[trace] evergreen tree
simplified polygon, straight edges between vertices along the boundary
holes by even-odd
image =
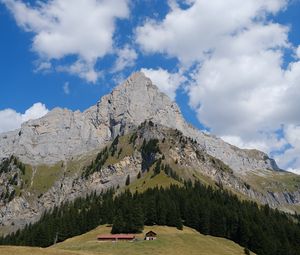
[[[123,214],[122,214],[121,210],[118,210],[114,218],[113,223],[112,230],[112,234],[119,233],[124,233],[125,231],[124,232],[125,227],[125,223],[123,218]]]
[[[131,232],[134,233],[141,233],[144,227],[144,214],[141,206],[140,203],[136,203],[132,208],[132,209],[133,227]]]
[[[157,224],[160,225],[166,225],[167,221],[167,212],[166,205],[165,207],[166,202],[163,196],[158,195],[156,211],[157,219]]]
[[[156,215],[156,204],[155,197],[153,196],[149,196],[149,198],[144,201],[145,209],[145,224],[148,225],[152,225],[156,224],[157,220]]]
[[[199,226],[198,228],[201,233],[206,234],[206,235],[210,233],[210,213],[209,208],[204,209],[202,206],[202,209],[198,211],[199,217]]]

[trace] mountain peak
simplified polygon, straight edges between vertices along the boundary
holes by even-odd
[[[145,76],[143,72],[136,72],[129,77],[128,79],[118,86],[109,94],[102,97],[95,106],[93,106],[84,112],[85,116],[88,116],[96,128],[102,128],[109,123],[111,133],[112,137],[125,132],[129,129],[137,126],[146,120],[150,120],[167,126],[172,128],[176,128],[180,125],[184,125],[184,120],[178,106],[165,94],[160,91],[157,86],[154,85],[150,79]]]
[[[209,154],[221,160],[230,166],[234,171],[241,172],[258,169],[269,169],[278,170],[275,162],[270,159],[265,155],[259,158],[248,151],[236,148],[218,138],[208,135],[190,126],[184,119],[177,104],[170,99],[167,95],[162,93],[142,72],[138,72],[131,75],[127,80],[117,87],[109,94],[104,96],[93,106],[83,112],[78,111],[74,112],[64,109],[57,109],[52,111],[40,119],[24,123],[20,130],[0,135],[0,158],[9,156],[13,154],[17,156],[26,163],[37,164],[50,164],[55,163],[61,160],[68,160],[77,155],[81,155],[93,150],[101,147],[118,135],[126,134],[137,127],[146,120],[150,120],[154,123],[170,128],[180,130],[185,136],[190,137],[197,141],[200,149],[204,150]]]
[[[155,93],[160,94],[163,96],[167,97],[168,96],[161,92],[157,86],[153,84],[150,78],[146,77],[144,73],[142,72],[136,72],[131,75],[122,83],[120,85],[116,86],[112,92],[112,94],[116,94],[115,93],[119,95],[120,91],[122,91],[122,94],[127,94],[131,97],[132,97],[138,93],[147,93],[142,95],[146,96],[149,92],[153,94]],[[151,92],[149,91],[152,90]]]
[[[127,79],[128,80],[136,81],[141,80],[148,80],[152,81],[150,79],[146,77],[144,73],[140,71],[136,72],[135,72],[130,75]]]

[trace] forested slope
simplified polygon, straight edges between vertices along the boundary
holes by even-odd
[[[215,190],[198,183],[187,182],[181,187],[176,185],[166,189],[158,188],[149,189],[142,193],[133,194],[128,191],[117,195],[111,190],[100,195],[93,194],[85,198],[80,198],[71,203],[66,204],[47,213],[36,224],[28,226],[23,230],[0,240],[0,244],[41,246],[45,247],[51,245],[56,241],[60,242],[70,237],[84,233],[101,224],[109,223],[113,225],[112,232],[116,233],[121,232],[126,233],[141,232],[144,225],[161,225],[174,226],[180,229],[185,225],[193,228],[204,234],[227,238],[236,242],[242,246],[246,247],[258,254],[266,255],[287,254],[300,254],[300,229],[297,216],[290,216],[265,206],[260,207],[255,203],[246,201],[242,202],[238,198],[223,190]]]

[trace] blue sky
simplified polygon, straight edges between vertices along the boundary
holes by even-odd
[[[33,34],[25,32],[17,25],[13,17],[4,4],[0,4],[0,29],[5,35],[1,41],[2,46],[0,49],[1,86],[2,92],[0,96],[0,109],[12,108],[20,112],[23,112],[36,102],[44,102],[49,109],[51,109],[57,106],[64,107],[74,110],[78,109],[83,110],[95,103],[101,96],[111,91],[116,82],[112,80],[113,75],[108,72],[94,84],[90,83],[74,75],[70,75],[65,73],[49,72],[35,72],[36,67],[35,64],[38,58],[37,54],[31,50],[32,38]],[[123,45],[132,40],[128,37],[131,36],[135,27],[146,17],[152,17],[153,13],[164,14],[168,8],[168,4],[158,4],[162,1],[152,1],[156,4],[146,4],[141,1],[136,1],[132,11],[136,14],[129,20],[117,21],[117,27],[114,36],[118,38],[117,44]],[[160,56],[149,56],[138,59],[134,66],[128,70],[123,70],[124,77],[128,75],[133,71],[138,70],[143,67],[155,67],[159,66],[164,62],[164,66],[172,68],[165,59]],[[98,64],[104,71],[110,68],[116,56],[110,56],[100,59]],[[63,85],[68,81],[70,88],[70,94],[66,95],[63,90]],[[36,1],[26,1],[34,4]],[[68,62],[68,58],[61,60]]]
[[[0,102],[0,132],[7,131],[15,128],[28,119],[38,117],[55,107],[64,107],[74,110],[84,110],[95,103],[101,96],[111,91],[113,87],[133,72],[142,70],[166,93],[178,103],[186,119],[200,129],[205,129],[231,143],[244,148],[258,148],[274,156],[282,168],[297,172],[300,167],[300,116],[299,112],[300,70],[300,1],[274,0],[232,0],[226,1],[180,0],[176,1],[142,0],[129,1],[117,0],[68,0],[34,1],[0,0],[0,30],[2,34],[0,52],[1,87]]]

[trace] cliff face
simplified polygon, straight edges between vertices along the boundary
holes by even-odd
[[[241,173],[253,170],[262,170],[266,169],[279,170],[275,162],[262,152],[258,152],[254,153],[250,151],[240,149],[226,143],[220,139],[206,134],[190,126],[184,119],[176,103],[172,102],[165,94],[161,93],[155,85],[142,73],[136,73],[131,76],[122,84],[117,87],[109,94],[105,96],[95,105],[83,112],[73,112],[66,109],[62,109],[56,108],[40,119],[29,121],[23,124],[21,129],[11,132],[0,134],[0,158],[7,157],[13,154],[20,158],[23,162],[35,165],[40,164],[53,164],[62,160],[69,160],[76,156],[81,155],[100,147],[118,135],[127,133],[145,120],[149,120],[167,127],[180,130],[186,136],[191,137],[199,142],[199,146],[209,154],[223,161],[231,167],[234,171]]]
[[[267,204],[273,208],[290,209],[300,205],[300,187],[292,189],[286,185],[285,180],[289,182],[297,177],[291,174],[284,177],[284,173],[266,169],[263,174],[273,174],[270,178],[270,184],[276,185],[265,190],[258,187],[258,181],[254,182],[236,174],[231,168],[222,161],[210,155],[204,150],[199,145],[194,139],[185,136],[180,131],[150,122],[145,122],[124,136],[117,136],[113,142],[107,143],[105,147],[70,161],[65,161],[50,167],[41,166],[31,167],[27,165],[24,171],[24,166],[14,159],[6,159],[0,162],[0,169],[4,169],[0,175],[4,187],[0,191],[0,231],[2,226],[8,231],[12,231],[38,219],[45,210],[50,210],[54,206],[58,206],[62,203],[95,192],[99,193],[108,188],[122,189],[129,175],[133,186],[139,174],[141,179],[138,188],[149,187],[179,183],[185,180],[197,180],[216,187],[229,190],[242,197],[256,201],[262,204]],[[291,179],[282,179],[281,186],[276,183],[276,179],[283,177]],[[160,174],[154,171],[160,161]],[[154,146],[146,146],[151,141],[156,141]],[[300,183],[299,177],[294,184]],[[165,166],[169,167],[166,172]]]

